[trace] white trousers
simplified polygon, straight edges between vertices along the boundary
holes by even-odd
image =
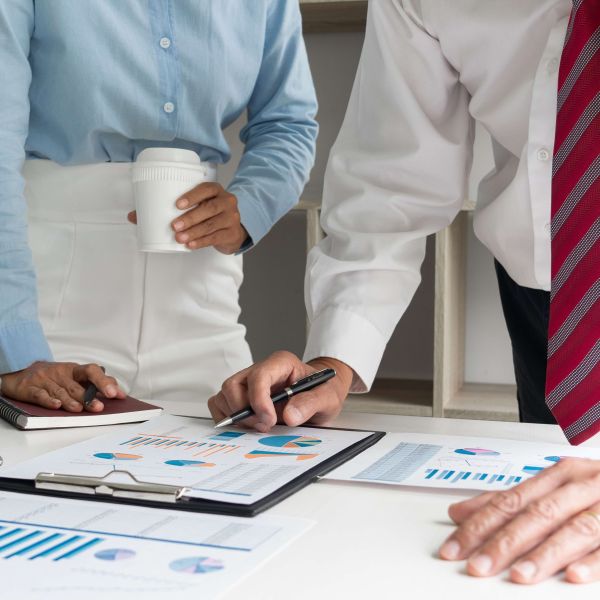
[[[126,216],[133,207],[130,163],[110,163],[64,167],[48,160],[30,160],[24,166],[29,217],[29,238],[37,275],[40,318],[56,361],[94,362],[104,366],[131,395],[161,404],[170,400],[204,402],[219,388],[224,379],[252,363],[244,326],[238,323],[239,312],[238,291],[243,277],[241,256],[227,256],[211,248],[185,253],[158,254],[138,252],[136,244],[136,227],[128,222]]]

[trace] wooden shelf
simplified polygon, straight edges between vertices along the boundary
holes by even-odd
[[[327,33],[360,32],[365,30],[367,11],[367,0],[349,0],[329,1],[301,0],[300,5],[303,21],[303,27],[304,33]]]
[[[388,379],[377,379],[369,393],[365,394],[350,394],[344,405],[344,412],[363,412],[415,416],[432,416],[433,383],[429,381]]]
[[[500,421],[518,421],[518,407],[516,397],[516,385],[466,383],[458,390],[444,408],[444,416],[456,418],[482,419]]]

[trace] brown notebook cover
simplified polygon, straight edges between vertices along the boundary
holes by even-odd
[[[0,417],[20,429],[34,429],[91,426],[117,424],[144,421],[159,415],[163,411],[160,407],[144,402],[129,396],[125,399],[110,399],[98,397],[104,404],[104,410],[99,413],[92,413],[85,411],[74,413],[61,409],[54,410],[0,396]]]

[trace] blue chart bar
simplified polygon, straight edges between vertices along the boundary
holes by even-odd
[[[71,550],[64,554],[53,559],[55,561],[71,558],[79,554],[103,541],[102,538],[94,538]]]
[[[463,482],[470,480],[473,481],[484,482],[490,485],[503,483],[504,487],[519,483],[524,477],[515,475],[510,476],[505,474],[495,473],[474,472],[470,471],[443,470],[431,468],[425,469],[424,479],[432,480],[433,479],[446,481],[453,484]]]
[[[31,560],[39,558],[44,558],[67,547],[68,546],[82,539],[83,536],[75,535],[49,548],[28,558]]]
[[[38,530],[33,531],[29,532],[22,536],[12,540],[0,546],[0,552],[11,549],[35,537],[39,536],[42,532]]]
[[[7,531],[1,534],[0,535],[0,542],[4,539],[17,534],[23,531],[25,531],[21,528],[15,528]]]
[[[37,550],[44,546],[50,542],[64,536],[60,534],[55,533],[47,536],[41,539],[42,540],[37,540],[33,543],[25,546],[18,550],[6,556],[5,558],[10,558],[22,555],[34,550]]]
[[[5,560],[17,557],[21,557],[30,560],[42,558],[48,558],[55,561],[72,558],[86,551],[104,540],[102,538],[53,532],[47,530],[22,527],[9,528],[2,526],[0,532],[0,558]]]

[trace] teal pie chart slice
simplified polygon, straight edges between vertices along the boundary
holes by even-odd
[[[321,439],[306,436],[290,435],[285,435],[281,436],[270,436],[262,438],[258,441],[263,445],[279,448],[301,448],[312,447],[322,443]]]
[[[198,574],[204,574],[219,571],[225,567],[222,561],[208,557],[190,557],[178,559],[170,563],[169,566],[171,570],[179,573]]]
[[[135,556],[136,552],[132,550],[128,549],[120,549],[108,549],[97,552],[94,556],[98,559],[106,561],[118,561],[131,558]]]

